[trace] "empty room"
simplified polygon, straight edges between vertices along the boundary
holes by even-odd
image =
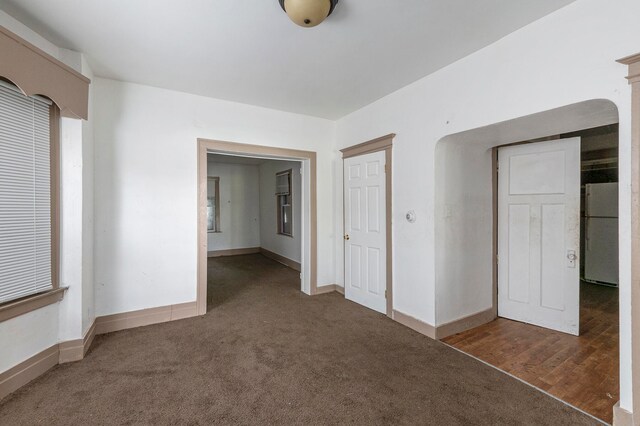
[[[254,290],[270,290],[272,286],[285,285],[291,287],[293,295],[303,290],[301,254],[302,250],[302,163],[298,161],[276,160],[270,158],[207,154],[207,311],[249,295]],[[261,298],[278,297],[261,294]],[[283,279],[274,279],[279,274]]]
[[[64,1],[0,0],[0,425],[181,424],[227,424],[640,425],[640,3],[636,0],[409,0],[398,2],[375,0]]]

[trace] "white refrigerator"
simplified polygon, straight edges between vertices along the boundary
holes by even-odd
[[[586,184],[585,213],[585,251],[584,280],[590,282],[609,285],[618,286],[618,183],[604,183],[600,184]]]

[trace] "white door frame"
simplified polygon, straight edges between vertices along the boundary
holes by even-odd
[[[392,228],[392,150],[394,134],[390,134],[372,140],[349,147],[341,150],[343,160],[352,157],[375,152],[384,151],[385,155],[386,168],[385,173],[386,203],[386,221],[385,225],[386,231],[386,314],[389,318],[393,318],[393,284]],[[343,195],[343,211],[342,217],[344,230],[344,208],[345,204]],[[345,281],[345,271],[343,267],[343,284]]]
[[[301,291],[309,295],[318,294],[317,279],[317,201],[316,158],[316,152],[238,143],[205,139],[198,138],[197,142],[198,188],[198,217],[197,224],[198,228],[197,259],[197,295],[196,300],[198,315],[206,315],[207,307],[207,262],[208,258],[206,213],[207,197],[207,155],[211,153],[261,157],[282,160],[290,160],[301,161],[303,174],[302,181],[302,209],[301,216],[302,224]]]
[[[627,78],[631,87],[631,149],[630,156],[631,178],[631,218],[632,222],[630,239],[632,243],[631,248],[631,287],[630,291],[631,305],[630,310],[631,322],[629,326],[631,331],[631,384],[632,402],[632,413],[621,407],[619,402],[614,408],[614,424],[640,424],[640,199],[638,195],[640,191],[640,53],[620,59],[617,62],[628,66],[628,74]],[[623,339],[620,339],[620,351],[626,350]]]

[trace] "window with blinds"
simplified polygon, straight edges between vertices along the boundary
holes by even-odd
[[[208,177],[207,184],[207,228],[208,232],[221,232],[220,222],[219,177]]]
[[[291,175],[290,171],[281,172],[276,174],[276,195],[280,196],[281,195],[290,195],[291,179]]]
[[[50,101],[37,97],[26,97],[17,88],[0,81],[0,303],[6,302],[52,289],[52,241],[51,176]]]
[[[288,170],[276,174],[276,186],[277,208],[277,233],[282,235],[293,236],[293,222],[292,217],[293,213],[291,184],[291,180],[292,170]]]

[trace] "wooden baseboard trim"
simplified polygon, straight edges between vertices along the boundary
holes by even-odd
[[[337,287],[334,283],[330,285],[318,286],[316,290],[315,295],[318,295],[331,293],[337,291],[336,287]]]
[[[263,248],[260,248],[259,252],[265,256],[269,258],[285,265],[301,273],[301,264],[298,262]]]
[[[197,316],[197,306],[195,301],[186,303],[146,309],[104,316],[96,318],[96,325],[95,334],[98,335],[143,326],[172,321]]]
[[[10,369],[0,374],[0,399],[1,399],[45,373],[50,369],[57,365],[59,360],[59,345],[57,344],[35,355]]]
[[[88,351],[95,336],[96,324],[95,320],[85,334],[84,338],[75,340],[62,342],[59,345],[59,364],[79,361],[82,360]]]
[[[250,248],[246,248],[232,249],[222,250],[208,251],[208,258],[228,256],[244,255],[260,253],[261,250],[260,247],[254,247]]]
[[[195,301],[179,304],[99,317],[95,319],[83,338],[59,343],[39,353],[6,371],[0,374],[0,399],[1,399],[43,374],[56,365],[82,360],[88,351],[96,335],[131,328],[182,319],[197,316],[197,306]]]
[[[439,340],[450,336],[479,326],[490,322],[497,318],[495,310],[491,308],[484,311],[473,314],[465,317],[436,327],[436,338]]]
[[[83,339],[83,359],[86,354],[90,348],[91,345],[95,337],[96,333],[96,323],[95,318],[91,326],[85,335]]]
[[[181,304],[171,305],[171,317],[169,321],[174,321],[193,317],[198,316],[197,311],[197,306],[195,301],[193,302],[189,302]]]
[[[633,415],[628,411],[620,407],[620,401],[617,402],[613,409],[613,426],[633,426],[634,424]]]
[[[328,294],[326,293],[336,292],[341,293],[339,294],[344,295],[344,289],[343,287],[336,284],[332,284],[330,285],[326,285],[317,287],[315,294],[315,295]]]
[[[243,255],[260,253],[269,258],[285,265],[301,273],[301,266],[300,262],[295,261],[276,253],[260,247],[253,247],[251,248],[246,248],[222,250],[210,251],[208,253],[208,258]]]
[[[83,339],[79,339],[75,340],[72,340],[59,343],[59,358],[58,363],[61,364],[79,361],[83,359],[84,355],[84,350]]]
[[[436,337],[436,328],[433,326],[424,322],[413,317],[393,309],[392,314],[393,312],[392,318],[396,321],[405,326],[413,330],[430,338],[435,339]]]

